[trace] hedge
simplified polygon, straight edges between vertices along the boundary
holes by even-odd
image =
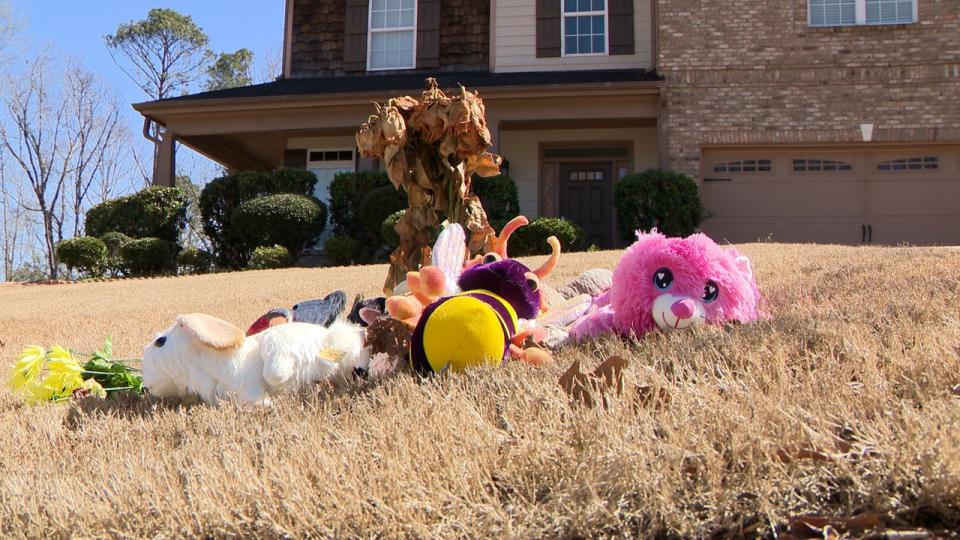
[[[358,241],[352,238],[341,235],[335,235],[326,240],[324,247],[324,254],[329,265],[336,266],[347,266],[357,263],[355,255],[358,250]]]
[[[171,257],[170,244],[162,238],[138,238],[124,244],[120,249],[121,256],[126,271],[132,276],[144,276],[159,275],[169,268]]]
[[[326,206],[316,199],[300,195],[286,193],[256,198],[240,204],[234,212],[232,219],[232,225],[236,232],[248,245],[255,246],[281,245],[286,248],[291,256],[296,258],[310,242],[325,229],[327,214]]]
[[[56,247],[57,259],[71,270],[79,270],[90,276],[98,276],[102,274],[107,262],[107,246],[98,238],[86,236],[81,236],[59,242]]]
[[[520,228],[510,237],[508,248],[510,257],[547,254],[552,250],[546,240],[551,236],[556,236],[560,242],[563,252],[583,251],[586,237],[585,231],[577,224],[564,218],[548,217],[542,217],[534,220],[528,225]]]
[[[206,251],[195,247],[190,247],[181,251],[176,258],[178,267],[192,274],[200,274],[209,272],[213,266],[213,255]]]
[[[113,277],[117,277],[123,272],[124,266],[120,251],[123,245],[133,239],[123,233],[115,232],[109,232],[101,236],[100,239],[105,245],[107,251],[106,262],[106,268]]]
[[[91,208],[86,215],[86,233],[90,236],[100,237],[110,232],[120,232],[132,238],[160,238],[171,244],[176,244],[186,224],[187,198],[179,188],[152,186],[134,194],[107,201]]]
[[[274,245],[272,246],[258,246],[253,252],[248,266],[252,269],[272,269],[288,267],[293,263],[288,249],[280,245]]]
[[[499,232],[508,221],[519,215],[519,203],[517,186],[513,179],[505,174],[486,178],[474,176],[472,182],[473,192],[479,197],[491,225]]]
[[[615,186],[614,200],[621,236],[627,242],[635,241],[637,230],[648,231],[655,228],[667,236],[686,236],[695,232],[704,218],[705,213],[700,200],[698,186],[694,179],[681,173],[654,169],[650,169],[641,173],[626,176]]]

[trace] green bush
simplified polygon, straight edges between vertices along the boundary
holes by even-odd
[[[358,250],[358,240],[342,235],[335,235],[326,240],[324,247],[324,254],[327,259],[329,264],[333,266],[347,266],[357,263],[355,255]]]
[[[289,251],[284,247],[280,245],[275,245],[271,246],[258,246],[253,252],[248,266],[252,269],[272,269],[288,267],[292,264],[292,260]]]
[[[510,238],[508,248],[510,257],[547,254],[552,250],[546,241],[551,236],[555,236],[559,239],[563,252],[573,252],[583,250],[586,236],[585,231],[577,224],[564,218],[548,217],[543,217],[533,220],[529,225],[519,228]]]
[[[213,263],[213,256],[208,252],[195,247],[189,247],[180,252],[177,256],[177,264],[179,268],[184,269],[187,273],[196,274],[208,273],[212,269]]]
[[[381,226],[381,231],[380,235],[386,243],[386,245],[392,249],[394,249],[399,246],[400,239],[394,227],[405,213],[405,210],[400,210],[388,216],[383,222]]]
[[[330,185],[330,218],[334,233],[360,239],[365,233],[364,227],[357,218],[358,210],[364,198],[375,189],[392,186],[385,172],[377,171],[364,171],[360,172],[347,172],[336,174]]]
[[[64,264],[71,270],[79,270],[90,276],[98,276],[102,274],[107,262],[107,246],[99,238],[82,236],[59,242],[56,247],[56,254],[59,261]]]
[[[494,228],[499,232],[508,221],[519,215],[519,203],[517,185],[509,176],[501,175],[485,178],[474,176],[472,182],[472,190],[480,199],[489,221]]]
[[[381,231],[384,220],[393,214],[407,207],[406,192],[396,189],[391,185],[373,190],[365,196],[357,210],[356,218],[362,226],[366,234],[375,239],[378,244],[382,244],[385,240],[382,236]]]
[[[169,242],[159,238],[138,238],[128,242],[120,248],[120,252],[126,272],[134,276],[144,276],[159,275],[170,267],[171,253]]]
[[[107,201],[91,208],[86,215],[86,233],[91,236],[100,237],[110,232],[120,232],[132,238],[160,238],[173,245],[177,243],[186,223],[187,198],[179,188],[153,186],[134,194]]]
[[[101,236],[100,239],[105,245],[107,251],[106,260],[106,268],[114,278],[118,276],[122,273],[124,267],[120,251],[122,246],[132,239],[123,233],[115,232],[109,232]]]
[[[250,246],[282,245],[295,259],[310,242],[324,230],[326,223],[327,210],[324,204],[316,199],[300,195],[286,193],[261,197],[241,203],[234,212],[231,223],[237,234]]]
[[[686,236],[694,233],[704,217],[704,211],[699,196],[699,189],[694,179],[681,173],[654,169],[650,169],[644,172],[626,176],[615,186],[614,199],[621,235],[626,242],[633,242],[636,238],[635,234],[637,230],[648,231],[655,227],[662,233],[669,236]]]
[[[271,172],[242,172],[236,175],[220,177],[209,182],[202,190],[199,199],[201,220],[204,232],[211,241],[218,262],[221,266],[237,269],[244,267],[251,255],[252,248],[260,244],[251,245],[233,229],[232,219],[235,211],[242,203],[262,196],[289,193],[312,197],[317,180],[314,174],[306,170],[281,168]]]

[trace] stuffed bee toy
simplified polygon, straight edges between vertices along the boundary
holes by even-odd
[[[541,308],[540,280],[549,273],[559,253],[559,241],[551,237],[550,242],[555,249],[555,256],[541,268],[533,271],[523,264],[513,259],[503,259],[496,253],[488,253],[481,263],[463,271],[457,282],[462,292],[439,299],[425,308],[411,336],[410,361],[414,370],[421,374],[438,373],[448,370],[458,371],[472,366],[487,365],[498,366],[512,354],[532,364],[542,363],[547,352],[534,348],[523,350],[517,342],[519,319],[535,319]]]

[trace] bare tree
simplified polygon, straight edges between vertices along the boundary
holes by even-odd
[[[49,59],[42,55],[29,62],[28,70],[15,81],[11,81],[3,101],[11,125],[0,124],[0,140],[27,180],[32,197],[19,201],[23,208],[40,216],[42,223],[42,234],[46,260],[50,277],[55,279],[58,274],[58,264],[55,249],[56,243],[62,240],[65,208],[64,192],[66,183],[71,172],[77,144],[68,136],[67,123],[69,104],[62,94],[50,86]]]
[[[24,209],[16,202],[22,198],[21,186],[14,179],[7,167],[6,151],[0,151],[0,221],[0,241],[2,241],[3,275],[5,280],[9,280],[15,269],[25,236],[29,234],[27,217]]]
[[[146,170],[139,168],[131,134],[128,128],[122,123],[117,125],[114,135],[114,142],[104,148],[95,173],[94,199],[90,200],[90,204],[98,204],[117,197],[122,191],[132,188],[136,190],[143,186],[149,186],[150,180]],[[138,173],[138,179],[131,178],[136,168]]]
[[[276,81],[282,74],[282,49],[278,46],[273,46],[260,55],[255,63],[255,83],[266,83]]]
[[[71,171],[70,200],[74,237],[81,234],[84,213],[90,192],[99,174],[104,172],[103,165],[107,150],[116,146],[120,113],[120,107],[111,90],[91,73],[78,66],[68,69],[65,79],[65,98],[69,106],[69,114],[66,123],[67,135],[74,143],[75,149]]]

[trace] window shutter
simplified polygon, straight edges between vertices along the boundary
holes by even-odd
[[[634,0],[609,0],[609,29],[610,31],[609,42],[610,55],[631,55],[635,53],[634,34]]]
[[[435,68],[439,66],[441,0],[419,0],[417,4],[417,39],[415,66],[419,68]]]
[[[561,0],[536,0],[536,57],[540,58],[561,56]]]
[[[283,164],[285,167],[301,169],[305,169],[307,164],[307,149],[288,149],[284,151]]]
[[[369,7],[368,0],[346,0],[343,63],[343,69],[348,72],[365,71],[367,66],[367,42]]]

